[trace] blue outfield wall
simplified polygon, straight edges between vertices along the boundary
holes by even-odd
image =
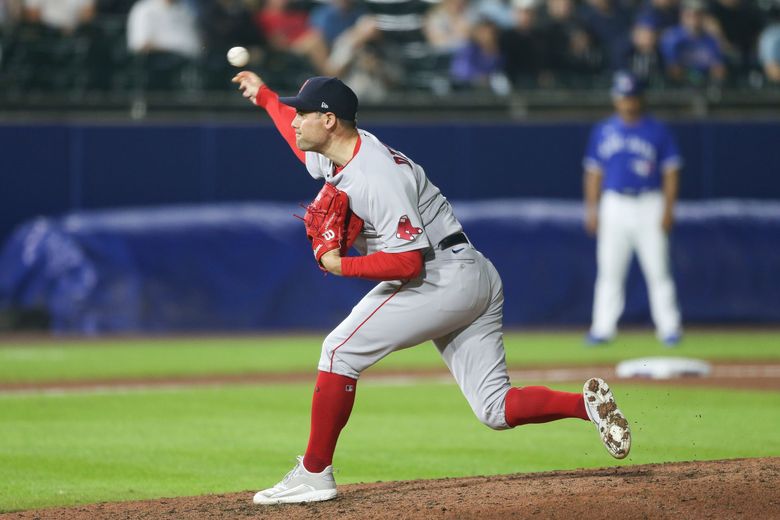
[[[18,224],[39,215],[57,215],[73,210],[236,201],[308,201],[318,189],[266,118],[258,111],[258,124],[144,124],[100,125],[96,124],[0,125],[0,244]],[[453,200],[539,197],[561,199],[581,198],[581,157],[589,133],[590,123],[520,124],[462,124],[366,125],[388,144],[402,151],[424,166],[430,178]],[[732,122],[692,121],[672,124],[687,164],[682,178],[681,195],[683,199],[733,198],[780,199],[780,154],[775,152],[780,134],[780,121],[740,123]]]
[[[319,189],[262,113],[256,124],[100,124],[0,125],[0,244],[6,243],[0,268],[0,305],[42,306],[51,312],[56,330],[85,332],[120,331],[238,330],[333,327],[370,284],[324,277],[312,267],[306,245],[289,216],[297,201],[309,201]],[[584,324],[588,321],[594,274],[594,243],[581,232],[581,157],[591,125],[586,122],[545,124],[467,124],[365,125],[373,132],[423,165],[431,179],[454,201],[476,245],[493,259],[507,284],[507,325]],[[780,322],[779,233],[774,204],[780,201],[780,155],[775,151],[780,133],[780,121],[741,123],[734,122],[692,121],[673,123],[686,162],[681,189],[681,221],[673,236],[675,266],[685,318],[699,322]],[[647,302],[643,284],[635,268],[631,275],[626,320],[647,322]],[[310,303],[336,297],[333,308],[315,308]],[[722,198],[761,200],[765,203],[707,202]],[[546,199],[542,202],[496,203],[498,199]],[[495,218],[494,206],[508,213]]]
[[[281,203],[248,203],[223,205],[173,206],[145,209],[76,212],[60,218],[35,218],[19,228],[0,254],[0,309],[44,309],[52,316],[52,330],[62,333],[237,331],[333,328],[373,283],[324,275],[315,265],[301,222],[291,216],[299,207]],[[589,321],[595,272],[595,242],[582,231],[582,204],[570,201],[517,199],[478,202],[458,201],[452,204],[473,243],[495,263],[504,280],[506,326],[544,325],[586,326]],[[722,200],[681,203],[672,243],[672,260],[684,321],[697,323],[780,322],[780,202]],[[636,268],[629,275],[624,322],[650,323],[645,286]]]

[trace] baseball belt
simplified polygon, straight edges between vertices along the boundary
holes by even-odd
[[[468,240],[466,236],[463,232],[459,232],[448,236],[441,240],[437,246],[439,250],[444,250],[450,247],[460,244],[468,243]]]

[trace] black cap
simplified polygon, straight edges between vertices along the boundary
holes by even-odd
[[[280,97],[280,102],[304,112],[334,113],[338,118],[351,121],[355,120],[358,107],[358,99],[355,93],[341,81],[334,77],[314,77],[306,80],[295,97]]]

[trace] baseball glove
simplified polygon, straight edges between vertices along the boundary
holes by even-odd
[[[364,221],[350,210],[348,195],[330,184],[326,182],[323,187],[313,201],[306,208],[306,212],[303,219],[307,236],[311,242],[315,258],[319,264],[322,257],[326,252],[339,248],[341,256],[345,256],[363,228]]]

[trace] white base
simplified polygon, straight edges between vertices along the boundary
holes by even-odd
[[[620,378],[630,378],[635,377],[655,379],[668,379],[682,377],[701,377],[708,376],[711,372],[711,365],[705,361],[696,359],[670,357],[653,357],[622,361],[616,366],[616,375]]]

